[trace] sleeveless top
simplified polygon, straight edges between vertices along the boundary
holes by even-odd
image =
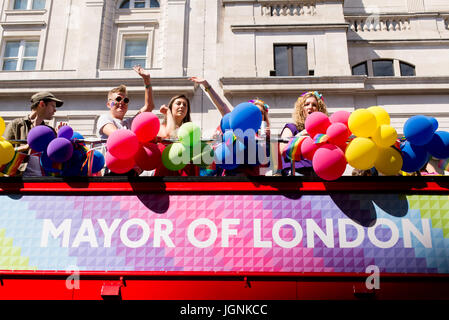
[[[312,160],[302,159],[299,161],[295,161],[295,168],[297,172],[310,171],[312,168]],[[291,166],[291,161],[287,158],[284,156],[282,156],[282,174],[284,175],[288,175],[290,174]],[[292,133],[292,136],[296,136],[300,131],[299,131],[294,123],[287,123],[281,131],[281,136],[283,132],[287,127]]]

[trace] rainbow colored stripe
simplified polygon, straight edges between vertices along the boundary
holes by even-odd
[[[314,142],[315,144],[319,144],[327,142],[329,140],[329,136],[328,136],[325,134],[317,134],[314,138]]]
[[[449,159],[443,159],[439,160],[438,164],[438,168],[442,169],[446,171],[449,171]]]
[[[297,137],[292,137],[288,143],[286,148],[285,151],[285,155],[288,159],[298,161],[302,160],[301,159],[301,148],[300,148],[302,143],[306,137],[304,136],[295,136]]]
[[[3,175],[10,176],[15,176],[19,167],[28,156],[27,154],[23,153],[16,152],[12,160],[8,163],[0,167],[0,171]]]

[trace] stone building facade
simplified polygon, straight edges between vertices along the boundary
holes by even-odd
[[[290,120],[294,102],[304,91],[317,90],[323,94],[330,112],[382,105],[389,113],[394,127],[401,133],[405,120],[416,113],[437,117],[441,130],[449,130],[449,2],[445,0],[140,0],[0,0],[0,114],[6,121],[29,113],[29,98],[35,91],[48,90],[65,100],[65,104],[56,114],[55,123],[66,122],[86,137],[94,136],[96,121],[100,114],[106,112],[106,97],[108,90],[122,83],[127,85],[130,93],[130,116],[143,104],[143,81],[128,67],[134,63],[141,63],[152,74],[156,107],[166,103],[173,94],[184,93],[192,99],[192,120],[203,128],[203,138],[208,138],[220,122],[220,115],[204,92],[187,79],[191,76],[205,77],[231,107],[257,97],[269,104],[273,133],[278,133],[284,123]]]

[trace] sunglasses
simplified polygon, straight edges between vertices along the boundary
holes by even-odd
[[[130,99],[129,101],[129,98],[125,97],[125,98],[120,97],[122,96],[117,96],[115,99],[115,101],[119,103],[120,102],[121,102],[123,98],[123,101],[125,104],[129,103]]]

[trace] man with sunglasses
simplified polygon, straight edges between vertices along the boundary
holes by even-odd
[[[125,85],[121,85],[109,91],[108,96],[107,106],[109,109],[109,113],[100,116],[97,123],[97,136],[103,139],[107,139],[112,132],[119,129],[131,129],[131,124],[134,118],[125,118],[128,108],[129,99],[127,95],[127,89]],[[151,112],[154,108],[154,103],[152,94],[151,79],[149,74],[145,72],[141,66],[134,66],[134,70],[141,76],[144,81],[145,87],[145,105],[139,110],[138,114],[142,112]]]

